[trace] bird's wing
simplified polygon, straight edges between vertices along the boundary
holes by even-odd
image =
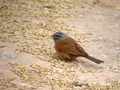
[[[79,55],[84,57],[88,56],[88,53],[83,49],[85,48],[82,48],[79,44],[75,43],[77,45],[75,45],[78,51],[79,51]]]
[[[62,40],[55,45],[56,51],[61,52],[65,52],[63,53],[69,54],[75,56],[79,56],[80,52],[79,51],[78,46],[75,45],[77,45],[75,40],[74,40],[71,38],[67,38],[63,40]]]

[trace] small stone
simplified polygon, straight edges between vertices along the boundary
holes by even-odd
[[[1,48],[0,51],[0,59],[4,59],[2,60],[9,59],[15,59],[17,56],[17,54],[14,48],[4,47],[5,48]]]

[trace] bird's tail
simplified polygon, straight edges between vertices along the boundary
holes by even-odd
[[[89,56],[85,57],[92,61],[98,64],[105,62],[101,60],[100,60],[88,55]]]

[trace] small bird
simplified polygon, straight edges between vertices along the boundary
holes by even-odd
[[[99,64],[104,62],[104,61],[97,59],[91,56],[78,44],[75,40],[64,33],[62,32],[57,32],[53,34],[52,37],[55,43],[55,49],[59,57],[64,60],[70,61],[74,60],[78,57],[81,56],[79,57],[84,57],[94,62],[95,63]]]

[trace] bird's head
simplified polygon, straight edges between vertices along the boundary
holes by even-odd
[[[55,32],[52,36],[54,41],[56,42],[65,38],[66,36],[67,35],[62,32]]]

